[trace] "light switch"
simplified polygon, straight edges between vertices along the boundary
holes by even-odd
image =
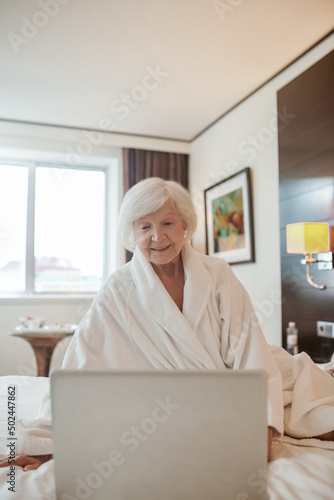
[[[317,336],[329,338],[334,338],[334,322],[318,321],[317,322]]]

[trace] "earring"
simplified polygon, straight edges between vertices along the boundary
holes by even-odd
[[[188,230],[185,230],[184,233],[184,238],[186,238],[188,233]]]

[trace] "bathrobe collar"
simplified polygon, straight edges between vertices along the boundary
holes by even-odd
[[[182,250],[182,257],[185,274],[185,280],[183,306],[183,311],[181,312],[163,285],[150,263],[136,247],[131,264],[131,272],[138,295],[147,313],[151,315],[169,335],[207,368],[214,368],[213,362],[202,344],[197,337],[195,331],[207,305],[211,289],[211,277],[199,257],[186,241]]]

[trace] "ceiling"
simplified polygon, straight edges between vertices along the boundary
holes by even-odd
[[[1,63],[0,94],[0,119],[99,130],[108,130],[113,132],[191,141],[222,116],[333,30],[334,20],[334,0],[35,0],[0,0],[0,49]]]

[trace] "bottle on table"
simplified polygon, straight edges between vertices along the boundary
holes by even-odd
[[[293,355],[298,354],[299,350],[298,349],[298,330],[295,322],[289,322],[286,331],[286,343],[287,347],[286,348],[288,352],[288,353]]]

